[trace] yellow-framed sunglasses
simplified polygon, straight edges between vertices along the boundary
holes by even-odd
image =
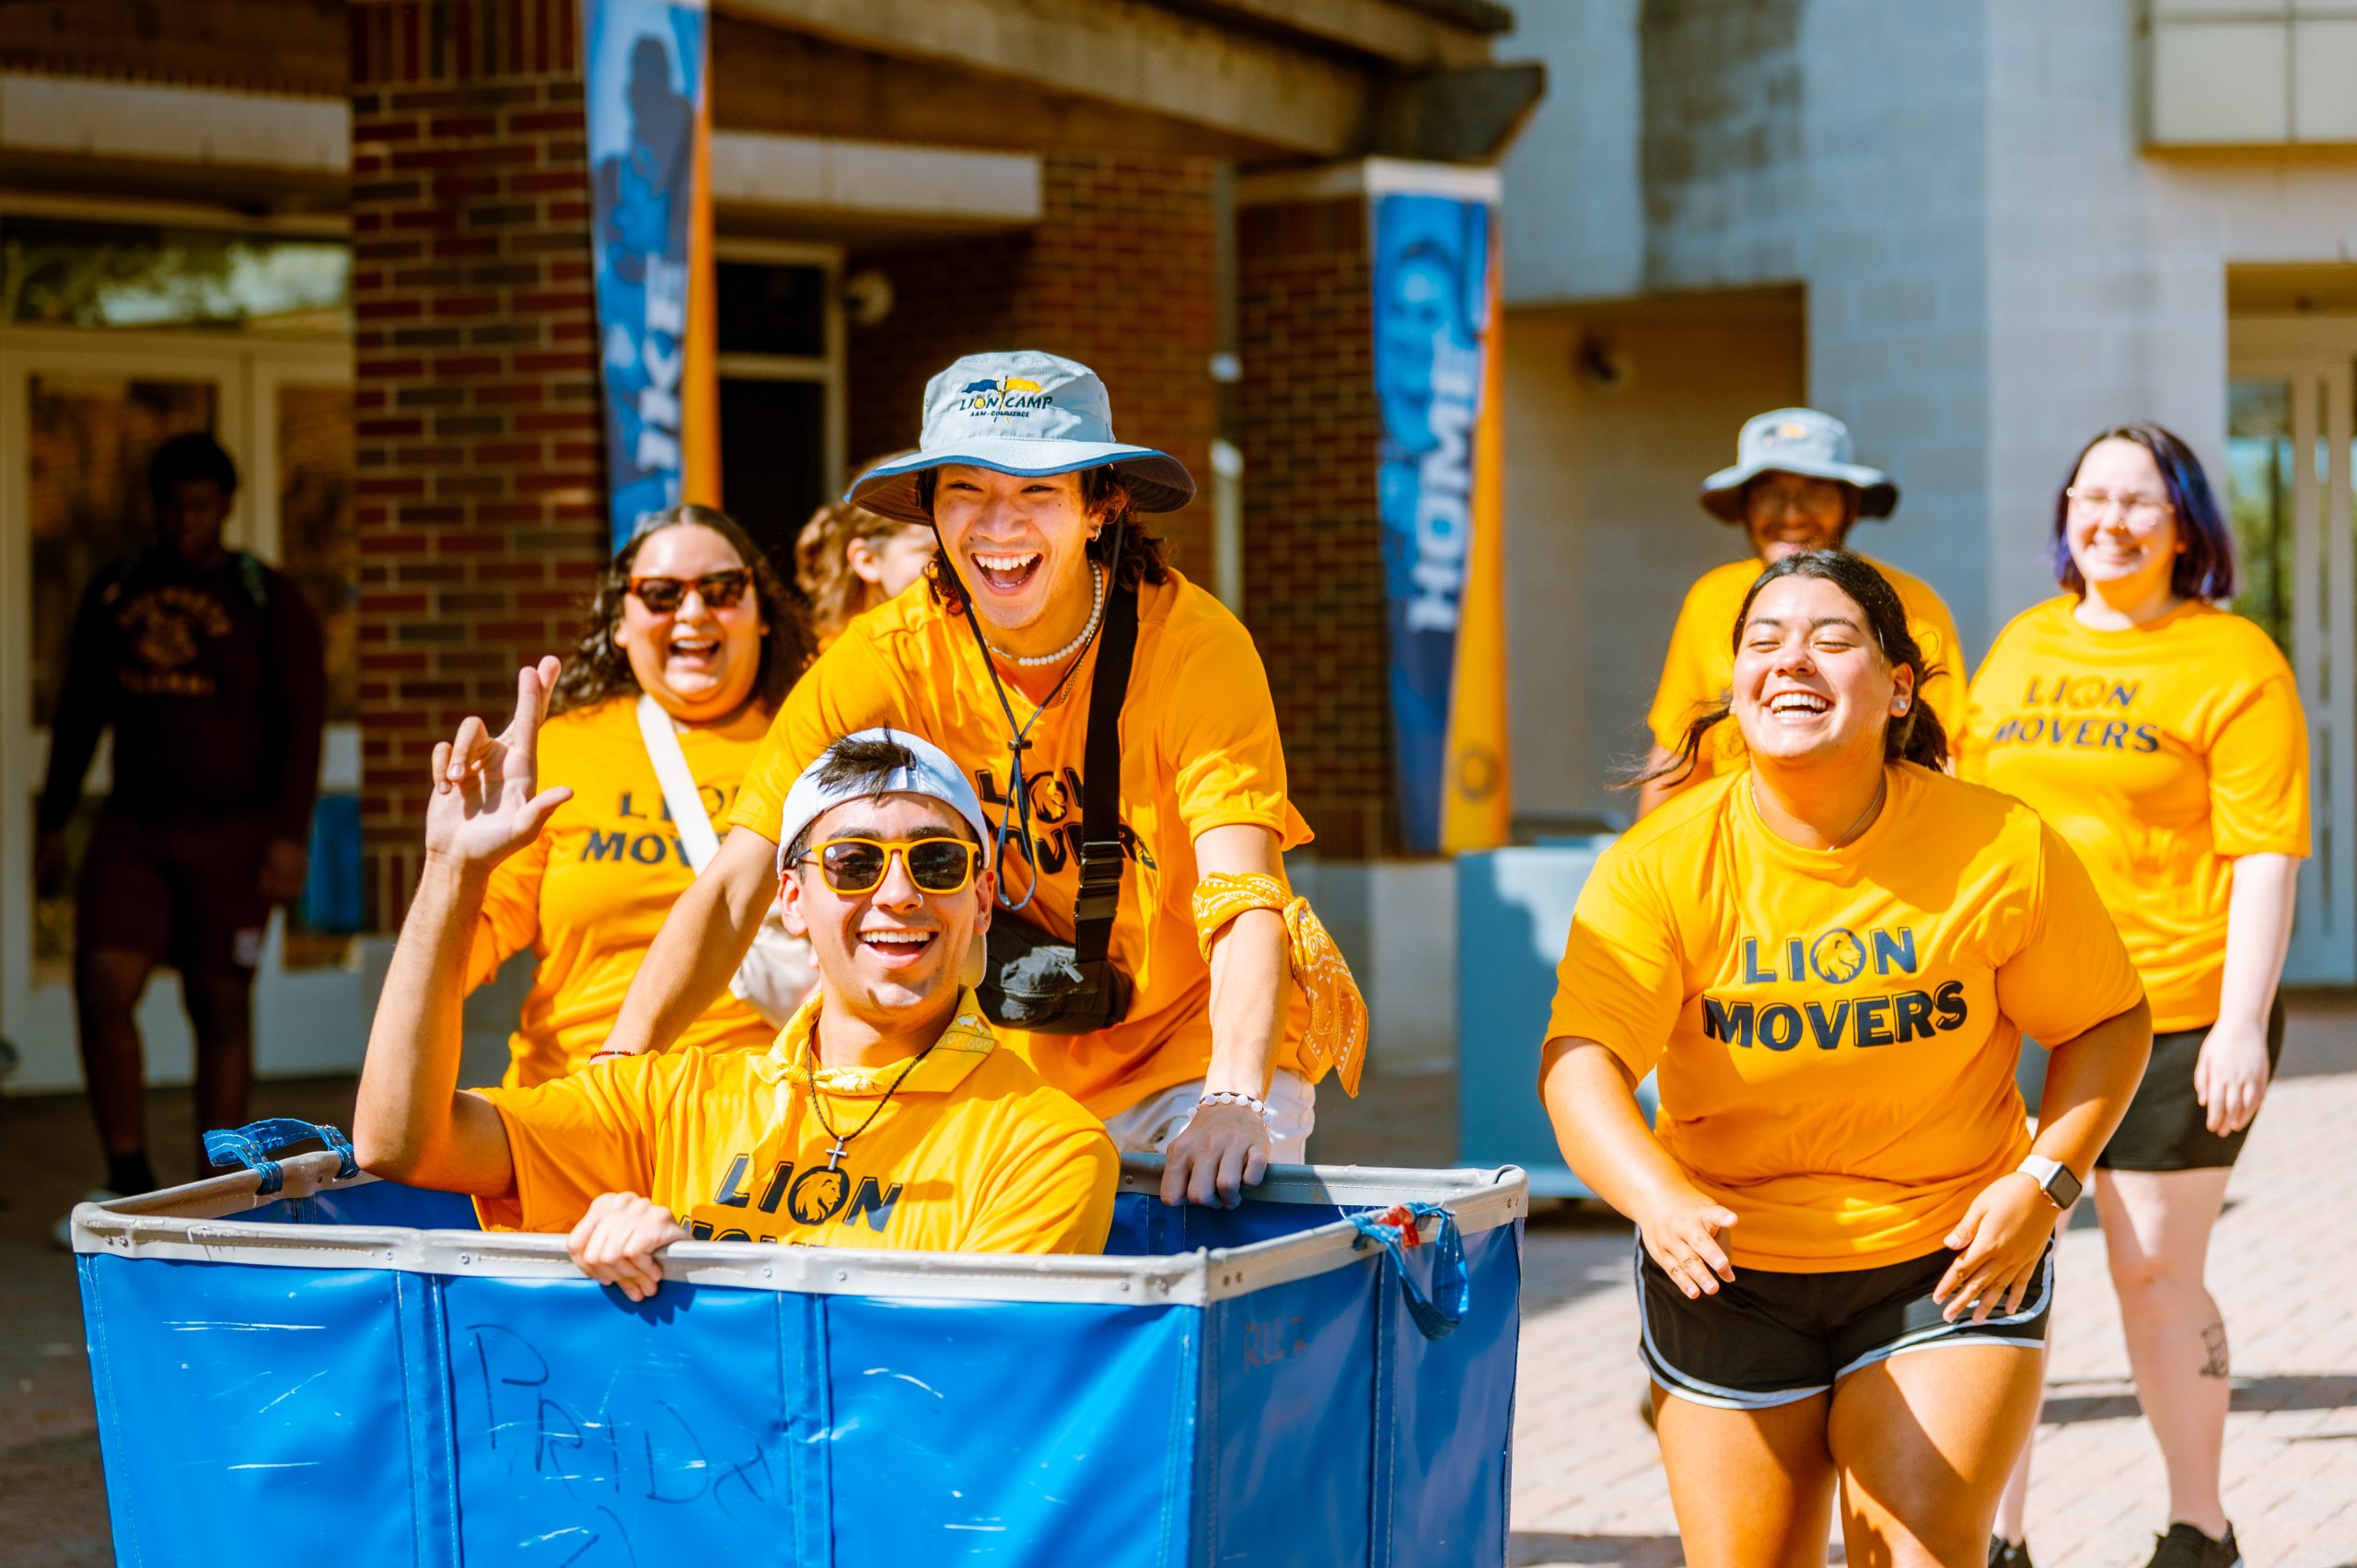
[[[930,835],[910,840],[886,841],[862,837],[838,838],[816,844],[800,859],[818,863],[824,884],[838,895],[865,895],[880,886],[894,854],[900,856],[913,883],[926,894],[944,895],[960,892],[971,884],[980,865],[982,850],[978,844],[949,835]]]

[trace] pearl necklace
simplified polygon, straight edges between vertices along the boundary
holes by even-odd
[[[1028,656],[1012,655],[987,644],[990,653],[998,659],[1019,667],[1035,668],[1059,664],[1073,656],[1085,647],[1097,630],[1104,603],[1105,575],[1101,569],[1092,564],[1093,602],[1089,619],[1075,638],[1062,648],[1048,655]]]

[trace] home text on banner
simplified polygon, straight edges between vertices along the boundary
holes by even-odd
[[[711,439],[708,412],[691,432],[687,412],[709,405],[691,391],[713,369],[691,323],[710,307],[691,297],[709,291],[707,194],[700,156],[708,76],[708,17],[703,0],[583,0],[586,46],[586,125],[592,183],[597,301],[605,399],[610,528],[618,548],[646,515],[677,504],[704,485],[690,480],[690,449]]]
[[[1405,849],[1420,854],[1504,843],[1511,816],[1505,709],[1500,410],[1493,372],[1497,320],[1495,195],[1462,170],[1382,163],[1369,168],[1375,377],[1382,420],[1378,490],[1387,598],[1394,750]]]

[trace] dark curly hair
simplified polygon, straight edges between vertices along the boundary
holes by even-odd
[[[1080,477],[1083,506],[1090,511],[1103,510],[1105,528],[1085,546],[1088,559],[1101,564],[1112,558],[1119,543],[1119,560],[1114,588],[1133,587],[1142,583],[1159,584],[1168,581],[1171,572],[1167,541],[1148,532],[1127,482],[1117,467],[1107,465],[1083,470]],[[953,615],[964,613],[965,604],[961,585],[945,550],[927,567],[928,587],[934,598]],[[923,470],[918,477],[920,500],[929,513],[933,509],[938,469]]]
[[[148,475],[150,492],[160,509],[179,483],[210,480],[218,486],[225,499],[235,496],[240,482],[234,460],[209,432],[191,432],[176,436],[161,444],[151,456]]]
[[[1910,630],[1903,603],[1885,577],[1864,559],[1844,551],[1815,551],[1794,553],[1765,568],[1747,593],[1730,634],[1732,646],[1739,647],[1752,605],[1766,585],[1788,577],[1809,577],[1832,583],[1864,610],[1869,632],[1888,666],[1914,670],[1916,700],[1909,702],[1906,713],[1887,721],[1884,740],[1885,761],[1913,761],[1936,772],[1945,769],[1949,743],[1939,717],[1921,696],[1927,682],[1941,668],[1929,663]],[[1731,694],[1695,714],[1672,758],[1658,767],[1640,772],[1625,782],[1631,785],[1666,779],[1678,784],[1690,776],[1707,732],[1732,714]]]
[[[551,713],[559,714],[594,706],[617,696],[634,695],[641,691],[625,650],[614,642],[635,555],[648,538],[664,529],[687,523],[707,528],[724,537],[751,571],[755,599],[769,633],[763,638],[753,696],[772,714],[814,656],[814,645],[805,613],[763,552],[738,523],[719,509],[685,503],[649,516],[611,560],[598,580],[586,626],[552,693]]]

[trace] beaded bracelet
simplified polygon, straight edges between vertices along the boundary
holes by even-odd
[[[1252,1109],[1267,1125],[1272,1121],[1272,1115],[1269,1106],[1260,1097],[1238,1091],[1204,1092],[1199,1098],[1198,1108],[1214,1105],[1241,1105]]]

